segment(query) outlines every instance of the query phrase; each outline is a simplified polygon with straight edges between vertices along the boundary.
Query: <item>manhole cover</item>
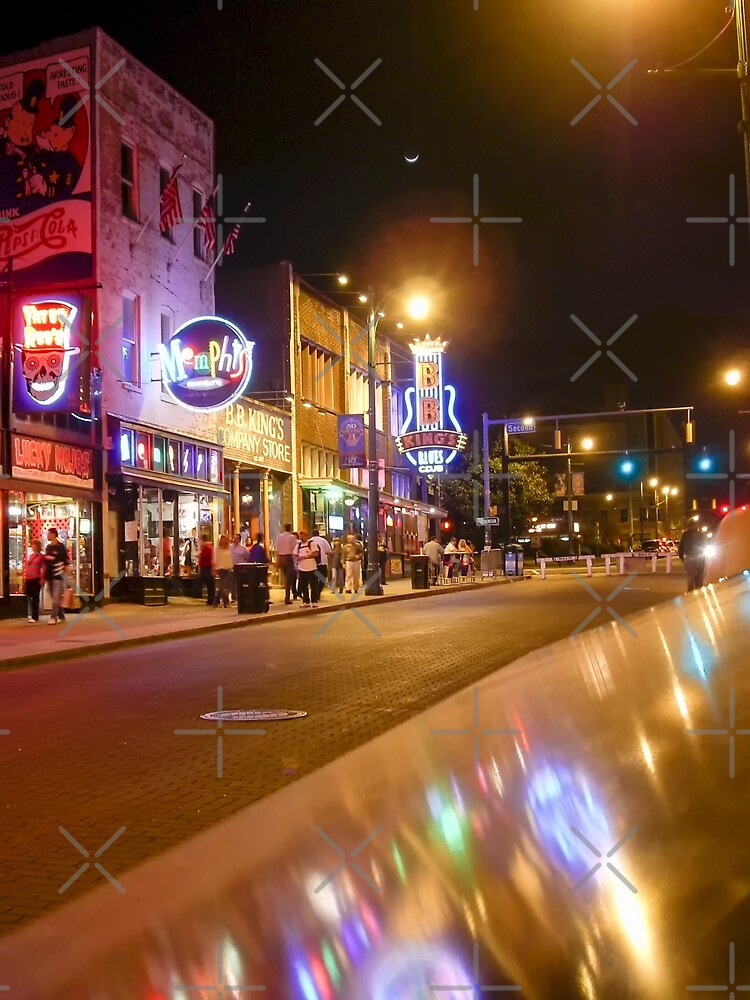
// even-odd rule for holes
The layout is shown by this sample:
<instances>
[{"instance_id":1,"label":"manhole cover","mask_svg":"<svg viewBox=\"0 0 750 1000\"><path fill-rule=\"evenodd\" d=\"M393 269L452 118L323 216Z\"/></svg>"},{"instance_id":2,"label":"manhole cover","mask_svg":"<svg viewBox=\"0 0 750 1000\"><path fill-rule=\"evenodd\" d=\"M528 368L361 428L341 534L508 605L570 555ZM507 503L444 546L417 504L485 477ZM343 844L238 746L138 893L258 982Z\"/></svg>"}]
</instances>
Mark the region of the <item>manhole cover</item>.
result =
<instances>
[{"instance_id":1,"label":"manhole cover","mask_svg":"<svg viewBox=\"0 0 750 1000\"><path fill-rule=\"evenodd\" d=\"M259 709L255 710L228 710L203 714L201 718L207 720L227 722L251 721L255 722L286 721L306 717L308 713L304 711L292 710L270 710Z\"/></svg>"}]
</instances>

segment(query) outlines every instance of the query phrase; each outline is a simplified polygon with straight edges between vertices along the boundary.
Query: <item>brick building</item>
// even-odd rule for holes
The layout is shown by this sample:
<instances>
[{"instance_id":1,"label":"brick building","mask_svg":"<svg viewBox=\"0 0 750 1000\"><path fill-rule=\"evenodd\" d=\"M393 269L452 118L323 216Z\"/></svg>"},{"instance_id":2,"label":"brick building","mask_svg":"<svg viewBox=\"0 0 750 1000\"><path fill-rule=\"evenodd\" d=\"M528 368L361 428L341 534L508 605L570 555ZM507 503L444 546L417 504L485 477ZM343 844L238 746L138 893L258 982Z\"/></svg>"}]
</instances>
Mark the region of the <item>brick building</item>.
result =
<instances>
[{"instance_id":1,"label":"brick building","mask_svg":"<svg viewBox=\"0 0 750 1000\"><path fill-rule=\"evenodd\" d=\"M160 195L175 170L183 218L195 217L214 187L213 123L98 28L0 59L0 278L10 292L8 321L15 349L7 359L2 381L14 379L13 399L3 413L4 471L12 473L3 490L2 598L5 603L22 591L23 560L29 541L56 525L70 552L73 578L81 593L99 594L107 581L126 574L118 587L143 591L150 579L163 592L181 571L180 556L202 529L218 530L226 497L216 415L178 405L161 382L158 350L186 320L214 314L214 293L201 229L181 220L162 233L159 222Z\"/></svg>"}]
</instances>

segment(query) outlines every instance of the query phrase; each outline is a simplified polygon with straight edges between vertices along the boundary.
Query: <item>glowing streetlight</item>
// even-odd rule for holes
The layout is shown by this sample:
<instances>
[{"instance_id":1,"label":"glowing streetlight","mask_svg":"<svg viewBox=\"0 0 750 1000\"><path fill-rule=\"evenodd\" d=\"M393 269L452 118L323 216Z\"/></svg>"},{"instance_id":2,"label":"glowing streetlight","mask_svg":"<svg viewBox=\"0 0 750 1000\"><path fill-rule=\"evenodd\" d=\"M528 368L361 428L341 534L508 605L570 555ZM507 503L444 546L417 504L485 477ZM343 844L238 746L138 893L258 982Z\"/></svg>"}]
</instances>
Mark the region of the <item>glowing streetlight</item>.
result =
<instances>
[{"instance_id":1,"label":"glowing streetlight","mask_svg":"<svg viewBox=\"0 0 750 1000\"><path fill-rule=\"evenodd\" d=\"M361 292L358 296L358 301L361 303L366 304L369 300L367 295Z\"/></svg>"},{"instance_id":2,"label":"glowing streetlight","mask_svg":"<svg viewBox=\"0 0 750 1000\"><path fill-rule=\"evenodd\" d=\"M407 303L407 312L414 320L422 320L426 318L430 311L430 301L428 297L424 295L413 295Z\"/></svg>"},{"instance_id":3,"label":"glowing streetlight","mask_svg":"<svg viewBox=\"0 0 750 1000\"><path fill-rule=\"evenodd\" d=\"M581 444L582 450L589 451L593 450L595 443L593 438L589 437L582 438Z\"/></svg>"},{"instance_id":4,"label":"glowing streetlight","mask_svg":"<svg viewBox=\"0 0 750 1000\"><path fill-rule=\"evenodd\" d=\"M343 274L339 274L337 277L337 281L339 285L344 286L348 285L349 279L347 275Z\"/></svg>"},{"instance_id":5,"label":"glowing streetlight","mask_svg":"<svg viewBox=\"0 0 750 1000\"><path fill-rule=\"evenodd\" d=\"M742 379L742 375L739 369L735 368L727 370L724 374L724 380L727 385L733 387L738 385Z\"/></svg>"},{"instance_id":6,"label":"glowing streetlight","mask_svg":"<svg viewBox=\"0 0 750 1000\"><path fill-rule=\"evenodd\" d=\"M612 493L608 493L605 498L607 502L612 502L614 498Z\"/></svg>"},{"instance_id":7,"label":"glowing streetlight","mask_svg":"<svg viewBox=\"0 0 750 1000\"><path fill-rule=\"evenodd\" d=\"M658 480L656 477L652 477L649 481L649 485L652 489L656 489L658 486Z\"/></svg>"}]
</instances>

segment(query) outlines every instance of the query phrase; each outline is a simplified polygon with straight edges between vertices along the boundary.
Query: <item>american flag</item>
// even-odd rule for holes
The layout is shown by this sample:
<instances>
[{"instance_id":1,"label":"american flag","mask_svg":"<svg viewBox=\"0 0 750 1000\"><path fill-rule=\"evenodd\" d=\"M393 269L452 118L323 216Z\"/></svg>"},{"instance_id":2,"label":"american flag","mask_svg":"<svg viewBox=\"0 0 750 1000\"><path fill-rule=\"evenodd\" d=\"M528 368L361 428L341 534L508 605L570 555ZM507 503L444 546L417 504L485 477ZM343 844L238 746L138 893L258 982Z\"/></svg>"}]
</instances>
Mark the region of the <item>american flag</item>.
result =
<instances>
[{"instance_id":1,"label":"american flag","mask_svg":"<svg viewBox=\"0 0 750 1000\"><path fill-rule=\"evenodd\" d=\"M161 194L160 207L160 226L161 232L165 232L181 220L182 216L182 212L176 176L177 171L174 171Z\"/></svg>"},{"instance_id":2,"label":"american flag","mask_svg":"<svg viewBox=\"0 0 750 1000\"><path fill-rule=\"evenodd\" d=\"M211 206L213 197L209 198L199 214L197 222L198 226L203 230L204 236L205 248L207 252L215 250L217 237L216 226L216 218Z\"/></svg>"},{"instance_id":3,"label":"american flag","mask_svg":"<svg viewBox=\"0 0 750 1000\"><path fill-rule=\"evenodd\" d=\"M235 251L235 246L240 230L239 223L235 224L225 241L223 249L223 255L232 255Z\"/></svg>"}]
</instances>

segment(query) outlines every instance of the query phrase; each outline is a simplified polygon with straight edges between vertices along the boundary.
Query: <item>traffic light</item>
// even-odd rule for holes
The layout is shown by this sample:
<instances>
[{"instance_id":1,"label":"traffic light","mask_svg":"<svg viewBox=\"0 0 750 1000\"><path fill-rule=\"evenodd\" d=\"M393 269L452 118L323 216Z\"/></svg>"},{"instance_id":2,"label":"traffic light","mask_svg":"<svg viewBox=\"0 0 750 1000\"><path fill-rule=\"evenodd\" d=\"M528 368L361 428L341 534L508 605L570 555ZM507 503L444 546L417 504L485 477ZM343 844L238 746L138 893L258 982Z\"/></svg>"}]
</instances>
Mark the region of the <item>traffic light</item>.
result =
<instances>
[{"instance_id":1,"label":"traffic light","mask_svg":"<svg viewBox=\"0 0 750 1000\"><path fill-rule=\"evenodd\" d=\"M619 462L619 471L622 476L626 478L630 478L635 474L637 466L634 460L628 457L626 457Z\"/></svg>"},{"instance_id":2,"label":"traffic light","mask_svg":"<svg viewBox=\"0 0 750 1000\"><path fill-rule=\"evenodd\" d=\"M730 510L730 506L725 504L721 506L720 511L722 515L724 515L728 514Z\"/></svg>"},{"instance_id":3,"label":"traffic light","mask_svg":"<svg viewBox=\"0 0 750 1000\"><path fill-rule=\"evenodd\" d=\"M451 521L447 520L443 521L442 526L443 530L447 532L451 529Z\"/></svg>"},{"instance_id":4,"label":"traffic light","mask_svg":"<svg viewBox=\"0 0 750 1000\"><path fill-rule=\"evenodd\" d=\"M710 472L713 467L713 459L709 456L704 454L699 459L697 464L700 472Z\"/></svg>"}]
</instances>

